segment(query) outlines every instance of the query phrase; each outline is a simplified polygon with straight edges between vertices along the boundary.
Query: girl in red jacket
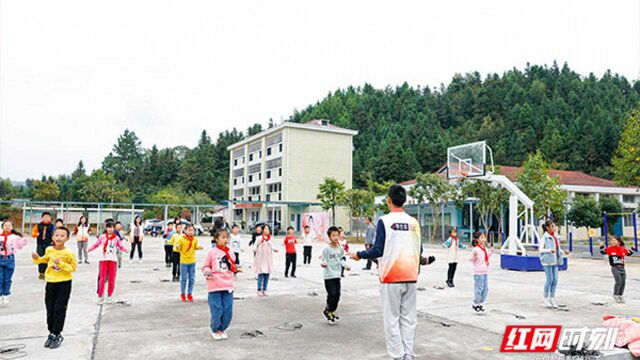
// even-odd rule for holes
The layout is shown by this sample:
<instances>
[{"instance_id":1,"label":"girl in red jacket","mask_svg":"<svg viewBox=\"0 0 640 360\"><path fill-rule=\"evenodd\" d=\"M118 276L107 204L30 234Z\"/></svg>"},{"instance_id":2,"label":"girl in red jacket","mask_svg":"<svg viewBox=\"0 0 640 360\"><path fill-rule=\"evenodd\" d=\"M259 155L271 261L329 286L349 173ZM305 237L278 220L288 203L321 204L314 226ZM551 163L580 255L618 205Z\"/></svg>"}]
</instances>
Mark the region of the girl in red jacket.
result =
<instances>
[{"instance_id":1,"label":"girl in red jacket","mask_svg":"<svg viewBox=\"0 0 640 360\"><path fill-rule=\"evenodd\" d=\"M629 256L633 254L633 251L624 247L624 243L620 237L612 236L611 245L605 248L603 244L600 245L600 251L602 255L607 254L608 256L612 274L615 282L613 294L614 300L619 303L624 303L623 295L626 281L625 260L625 256Z\"/></svg>"}]
</instances>

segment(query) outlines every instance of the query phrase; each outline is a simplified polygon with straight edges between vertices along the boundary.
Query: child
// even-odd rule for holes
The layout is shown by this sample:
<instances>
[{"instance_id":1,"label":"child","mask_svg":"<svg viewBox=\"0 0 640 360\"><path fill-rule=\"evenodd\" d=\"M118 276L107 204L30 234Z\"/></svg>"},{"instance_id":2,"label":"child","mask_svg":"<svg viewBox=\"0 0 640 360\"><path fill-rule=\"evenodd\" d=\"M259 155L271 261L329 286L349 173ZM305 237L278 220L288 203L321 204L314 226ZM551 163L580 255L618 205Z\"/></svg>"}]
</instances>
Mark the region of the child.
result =
<instances>
[{"instance_id":1,"label":"child","mask_svg":"<svg viewBox=\"0 0 640 360\"><path fill-rule=\"evenodd\" d=\"M239 266L240 264L240 260L239 256L241 251L241 244L240 242L241 238L239 234L239 226L235 224L234 224L231 229L232 233L230 237L230 247L233 252L234 252L235 258L235 264ZM214 244L216 244L215 241Z\"/></svg>"},{"instance_id":2,"label":"child","mask_svg":"<svg viewBox=\"0 0 640 360\"><path fill-rule=\"evenodd\" d=\"M562 249L560 242L556 236L558 228L556 223L552 220L547 220L542 226L544 233L540 242L539 253L540 262L544 270L545 276L545 282L543 292L545 305L550 308L557 308L559 307L555 301L555 295L558 282L558 274L559 268L564 262L564 257L570 253Z\"/></svg>"},{"instance_id":3,"label":"child","mask_svg":"<svg viewBox=\"0 0 640 360\"><path fill-rule=\"evenodd\" d=\"M84 263L89 265L88 256L88 252L87 252L90 229L89 225L87 223L87 219L83 214L79 220L78 224L74 230L74 235L76 235L77 244L78 250L78 263L83 263L83 255L84 257Z\"/></svg>"},{"instance_id":4,"label":"child","mask_svg":"<svg viewBox=\"0 0 640 360\"><path fill-rule=\"evenodd\" d=\"M71 292L72 278L72 273L76 271L77 265L75 255L65 247L65 242L69 240L70 232L66 227L59 227L54 232L52 238L53 242L53 246L46 248L44 256L40 256L35 252L31 253L34 264L46 264L45 279L46 279L45 298L45 302L47 314L47 323L50 334L44 344L45 347L52 349L58 348L61 344L63 340L61 333L63 331L68 304Z\"/></svg>"},{"instance_id":5,"label":"child","mask_svg":"<svg viewBox=\"0 0 640 360\"><path fill-rule=\"evenodd\" d=\"M180 252L176 248L176 244L178 244L183 235L182 230L184 225L179 221L175 226L176 231L173 234L170 239L167 243L172 246L172 276L173 274L172 282L178 282L180 277Z\"/></svg>"},{"instance_id":6,"label":"child","mask_svg":"<svg viewBox=\"0 0 640 360\"><path fill-rule=\"evenodd\" d=\"M170 267L172 266L172 257L173 247L169 242L174 233L174 223L170 221L167 225L167 228L165 233L163 236L164 241L165 259L165 267L169 268Z\"/></svg>"},{"instance_id":7,"label":"child","mask_svg":"<svg viewBox=\"0 0 640 360\"><path fill-rule=\"evenodd\" d=\"M625 303L623 296L626 282L625 260L625 256L632 256L633 251L624 247L624 241L619 237L613 236L611 240L611 245L605 248L604 244L600 244L600 250L601 254L608 254L609 262L614 279L615 282L613 295L614 299L617 303Z\"/></svg>"},{"instance_id":8,"label":"child","mask_svg":"<svg viewBox=\"0 0 640 360\"><path fill-rule=\"evenodd\" d=\"M233 298L234 285L233 284L233 279L236 273L243 271L236 264L234 257L227 245L229 235L227 229L215 229L213 236L216 246L209 251L206 257L202 270L207 280L208 296L208 300L211 316L210 322L211 334L214 340L228 339L225 331L229 326L232 318Z\"/></svg>"},{"instance_id":9,"label":"child","mask_svg":"<svg viewBox=\"0 0 640 360\"><path fill-rule=\"evenodd\" d=\"M56 218L54 229L60 227L64 227L64 223L63 219L58 218L57 220Z\"/></svg>"},{"instance_id":10,"label":"child","mask_svg":"<svg viewBox=\"0 0 640 360\"><path fill-rule=\"evenodd\" d=\"M303 264L305 265L311 263L313 243L315 236L311 234L310 227L307 225L305 225L302 236L303 248Z\"/></svg>"},{"instance_id":11,"label":"child","mask_svg":"<svg viewBox=\"0 0 640 360\"><path fill-rule=\"evenodd\" d=\"M285 247L285 278L289 278L289 269L291 266L291 277L296 278L295 274L297 259L296 247L295 246L298 241L295 236L294 229L291 225L287 229L287 234L284 239L283 243Z\"/></svg>"},{"instance_id":12,"label":"child","mask_svg":"<svg viewBox=\"0 0 640 360\"><path fill-rule=\"evenodd\" d=\"M345 235L345 233L342 227L338 227L339 233L340 234L339 239L339 243L340 245L343 249L345 254L349 253L349 246L348 241ZM341 271L341 277L345 277L344 272L344 267ZM346 262L346 255L345 255L342 260Z\"/></svg>"},{"instance_id":13,"label":"child","mask_svg":"<svg viewBox=\"0 0 640 360\"><path fill-rule=\"evenodd\" d=\"M41 222L33 227L32 232L32 237L36 239L36 251L39 256L45 255L46 248L52 245L52 238L54 230L54 227L51 223L51 214L48 212L43 212L41 218ZM38 266L39 278L41 280L45 280L45 271L47 268L46 264L43 263Z\"/></svg>"},{"instance_id":14,"label":"child","mask_svg":"<svg viewBox=\"0 0 640 360\"><path fill-rule=\"evenodd\" d=\"M488 294L488 279L489 259L493 252L493 248L486 250L486 238L483 232L475 232L473 235L473 240L472 242L473 248L470 259L473 265L474 279L474 299L472 307L476 312L484 312L485 310L482 306L486 299Z\"/></svg>"},{"instance_id":15,"label":"child","mask_svg":"<svg viewBox=\"0 0 640 360\"><path fill-rule=\"evenodd\" d=\"M131 230L129 235L131 244L130 261L131 263L133 260L135 250L137 246L138 254L138 258L139 263L142 263L142 257L143 259L142 250L142 246L144 231L142 223L142 217L138 214L134 219L130 229Z\"/></svg>"},{"instance_id":16,"label":"child","mask_svg":"<svg viewBox=\"0 0 640 360\"><path fill-rule=\"evenodd\" d=\"M9 304L9 298L11 291L12 279L15 268L15 252L25 246L28 240L19 233L13 229L13 223L9 220L4 220L1 225L0 240L0 305Z\"/></svg>"},{"instance_id":17,"label":"child","mask_svg":"<svg viewBox=\"0 0 640 360\"><path fill-rule=\"evenodd\" d=\"M340 298L341 288L341 273L344 269L351 270L347 264L345 258L345 250L339 245L340 237L340 232L337 227L333 226L328 229L327 234L331 243L323 250L321 265L324 269L323 271L325 288L327 292L327 296L325 308L323 314L328 322L332 324L340 320L335 312L337 309Z\"/></svg>"},{"instance_id":18,"label":"child","mask_svg":"<svg viewBox=\"0 0 640 360\"><path fill-rule=\"evenodd\" d=\"M125 230L124 232L122 224L120 221L116 221L114 226L115 228L114 232L121 242L123 242L127 241L126 237L124 236L125 234ZM122 252L120 248L116 248L117 266L117 268L121 268L122 262Z\"/></svg>"},{"instance_id":19,"label":"child","mask_svg":"<svg viewBox=\"0 0 640 360\"><path fill-rule=\"evenodd\" d=\"M263 227L260 238L256 242L254 250L255 255L253 269L257 275L257 295L260 297L265 297L269 295L266 292L270 275L273 270L273 252L278 252L278 250L272 247L271 243L270 226L266 224Z\"/></svg>"},{"instance_id":20,"label":"child","mask_svg":"<svg viewBox=\"0 0 640 360\"><path fill-rule=\"evenodd\" d=\"M458 254L458 248L462 249L466 249L466 246L460 243L457 234L457 228L453 227L449 232L449 237L442 246L449 249L448 254L448 272L446 284L453 289L454 285L453 282L457 266Z\"/></svg>"},{"instance_id":21,"label":"child","mask_svg":"<svg viewBox=\"0 0 640 360\"><path fill-rule=\"evenodd\" d=\"M253 234L252 233L252 238L249 243L249 245L250 247L254 246L258 238L260 238L262 234L262 225L257 225Z\"/></svg>"},{"instance_id":22,"label":"child","mask_svg":"<svg viewBox=\"0 0 640 360\"><path fill-rule=\"evenodd\" d=\"M188 301L193 302L192 292L195 280L195 276L196 250L202 250L203 248L198 245L198 241L195 236L195 227L190 223L185 226L184 235L180 237L174 245L174 250L179 251L181 282L181 298L182 302ZM185 296L185 289L187 290L186 297Z\"/></svg>"},{"instance_id":23,"label":"child","mask_svg":"<svg viewBox=\"0 0 640 360\"><path fill-rule=\"evenodd\" d=\"M108 294L107 303L109 304L113 303L112 296L115 289L115 285L117 268L117 260L116 249L119 249L124 252L128 250L122 245L122 241L115 233L115 225L111 222L105 223L106 233L101 235L93 245L88 248L89 253L97 248L100 248L101 258L99 261L99 268L98 289L97 293L98 297L98 304L103 304L104 284L108 277Z\"/></svg>"}]
</instances>

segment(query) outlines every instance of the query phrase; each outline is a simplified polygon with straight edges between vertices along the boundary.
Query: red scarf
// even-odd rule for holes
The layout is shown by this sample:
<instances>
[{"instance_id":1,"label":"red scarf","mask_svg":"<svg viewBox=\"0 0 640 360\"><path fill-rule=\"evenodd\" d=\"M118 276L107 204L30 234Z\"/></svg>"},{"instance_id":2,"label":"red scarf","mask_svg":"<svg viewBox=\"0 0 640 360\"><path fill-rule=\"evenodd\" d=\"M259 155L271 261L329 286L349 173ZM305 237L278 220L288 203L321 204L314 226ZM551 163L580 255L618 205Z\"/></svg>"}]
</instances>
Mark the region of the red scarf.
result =
<instances>
[{"instance_id":1,"label":"red scarf","mask_svg":"<svg viewBox=\"0 0 640 360\"><path fill-rule=\"evenodd\" d=\"M268 241L272 238L271 237L270 235L265 235L267 236L266 238L264 234L263 236L262 234L262 240L264 241Z\"/></svg>"},{"instance_id":2,"label":"red scarf","mask_svg":"<svg viewBox=\"0 0 640 360\"><path fill-rule=\"evenodd\" d=\"M485 262L488 266L489 262L489 258L487 250L486 252L486 247L479 244L477 244L476 247L478 247L484 252L485 258Z\"/></svg>"},{"instance_id":3,"label":"red scarf","mask_svg":"<svg viewBox=\"0 0 640 360\"><path fill-rule=\"evenodd\" d=\"M9 233L3 232L2 236L4 237L3 243L4 247L5 256L8 256L8 248L7 246L8 236L12 234L10 231Z\"/></svg>"},{"instance_id":4,"label":"red scarf","mask_svg":"<svg viewBox=\"0 0 640 360\"><path fill-rule=\"evenodd\" d=\"M549 231L547 232L553 237L555 244L555 248L557 252L559 248L559 243L554 233L555 232Z\"/></svg>"},{"instance_id":5,"label":"red scarf","mask_svg":"<svg viewBox=\"0 0 640 360\"><path fill-rule=\"evenodd\" d=\"M451 238L455 240L456 244L456 247L458 247L458 241L459 241L457 236L455 236L451 235Z\"/></svg>"},{"instance_id":6,"label":"red scarf","mask_svg":"<svg viewBox=\"0 0 640 360\"><path fill-rule=\"evenodd\" d=\"M115 233L110 236L111 235L106 234L106 239L103 246L103 254L106 254L106 251L109 241L114 239L116 237Z\"/></svg>"},{"instance_id":7,"label":"red scarf","mask_svg":"<svg viewBox=\"0 0 640 360\"><path fill-rule=\"evenodd\" d=\"M189 244L185 252L187 252L191 249L194 238L193 236L184 235L184 237L188 239L189 240Z\"/></svg>"},{"instance_id":8,"label":"red scarf","mask_svg":"<svg viewBox=\"0 0 640 360\"><path fill-rule=\"evenodd\" d=\"M217 248L224 252L227 258L230 265L230 271L234 273L236 273L237 269L236 265L234 261L233 262L229 252L229 248L226 246L222 247L218 245L217 244Z\"/></svg>"}]
</instances>

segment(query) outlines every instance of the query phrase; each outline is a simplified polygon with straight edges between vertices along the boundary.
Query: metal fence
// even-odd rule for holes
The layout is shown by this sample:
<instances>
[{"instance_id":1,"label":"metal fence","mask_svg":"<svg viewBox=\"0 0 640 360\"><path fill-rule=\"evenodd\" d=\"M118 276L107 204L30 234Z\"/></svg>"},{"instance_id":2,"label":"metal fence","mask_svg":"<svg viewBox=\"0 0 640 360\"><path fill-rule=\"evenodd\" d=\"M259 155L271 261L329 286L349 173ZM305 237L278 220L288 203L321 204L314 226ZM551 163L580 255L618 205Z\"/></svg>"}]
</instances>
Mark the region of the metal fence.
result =
<instances>
[{"instance_id":1,"label":"metal fence","mask_svg":"<svg viewBox=\"0 0 640 360\"><path fill-rule=\"evenodd\" d=\"M104 221L110 219L121 222L127 226L132 223L135 216L140 215L145 219L155 218L161 220L167 220L175 216L179 216L204 227L203 220L210 218L211 226L216 215L227 217L227 204L207 204L203 205L183 204L120 203L83 202L75 201L70 202L19 200L0 200L0 204L10 213L17 212L21 213L21 217L14 216L15 228L21 228L23 232L39 222L43 212L50 212L53 219L61 219L72 228L81 216L85 216L90 226L95 226L99 233Z\"/></svg>"}]
</instances>

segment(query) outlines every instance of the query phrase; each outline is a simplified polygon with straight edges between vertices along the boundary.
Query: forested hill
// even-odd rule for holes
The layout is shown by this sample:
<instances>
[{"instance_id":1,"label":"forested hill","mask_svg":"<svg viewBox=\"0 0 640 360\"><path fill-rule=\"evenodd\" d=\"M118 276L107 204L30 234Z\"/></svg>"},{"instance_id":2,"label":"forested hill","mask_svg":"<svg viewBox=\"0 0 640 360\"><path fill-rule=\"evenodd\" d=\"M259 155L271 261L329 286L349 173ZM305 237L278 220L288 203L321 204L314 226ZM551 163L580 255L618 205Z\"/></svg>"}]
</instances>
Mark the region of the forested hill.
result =
<instances>
[{"instance_id":1,"label":"forested hill","mask_svg":"<svg viewBox=\"0 0 640 360\"><path fill-rule=\"evenodd\" d=\"M611 158L616 149L626 114L640 100L640 82L632 83L622 76L608 72L599 77L592 74L585 77L571 70L566 64L560 68L555 63L551 66L528 66L523 70L514 69L501 74L491 74L485 77L476 72L464 75L456 75L448 86L437 89L411 87L406 84L394 88L376 89L369 85L334 92L315 104L293 114L290 121L301 122L319 118L330 119L334 125L359 130L359 135L354 138L354 186L363 185L368 177L378 181L411 179L418 171L433 171L444 163L448 146L485 139L493 149L495 164L520 165L530 152L541 149L545 157L558 168L584 171L596 176L611 178Z\"/></svg>"}]
</instances>

